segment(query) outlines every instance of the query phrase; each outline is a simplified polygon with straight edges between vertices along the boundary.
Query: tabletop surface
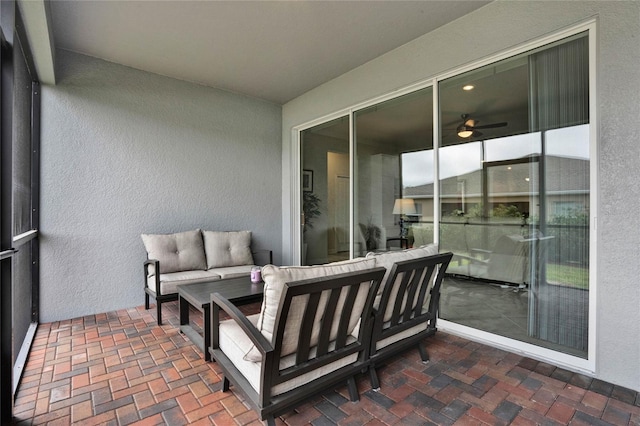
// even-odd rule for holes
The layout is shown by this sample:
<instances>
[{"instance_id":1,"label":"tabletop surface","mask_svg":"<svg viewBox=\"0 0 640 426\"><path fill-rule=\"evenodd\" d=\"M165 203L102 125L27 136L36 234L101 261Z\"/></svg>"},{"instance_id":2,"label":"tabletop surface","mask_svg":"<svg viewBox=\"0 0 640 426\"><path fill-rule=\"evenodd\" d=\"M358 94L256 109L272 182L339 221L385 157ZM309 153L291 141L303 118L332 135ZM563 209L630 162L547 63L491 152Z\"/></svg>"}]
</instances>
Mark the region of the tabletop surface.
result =
<instances>
[{"instance_id":1,"label":"tabletop surface","mask_svg":"<svg viewBox=\"0 0 640 426\"><path fill-rule=\"evenodd\" d=\"M236 302L245 299L259 299L264 290L264 282L252 283L249 276L244 277L224 279L192 284L178 286L178 292L180 296L190 301L189 302L203 306L211 302L211 294L216 292L220 294L231 302Z\"/></svg>"}]
</instances>

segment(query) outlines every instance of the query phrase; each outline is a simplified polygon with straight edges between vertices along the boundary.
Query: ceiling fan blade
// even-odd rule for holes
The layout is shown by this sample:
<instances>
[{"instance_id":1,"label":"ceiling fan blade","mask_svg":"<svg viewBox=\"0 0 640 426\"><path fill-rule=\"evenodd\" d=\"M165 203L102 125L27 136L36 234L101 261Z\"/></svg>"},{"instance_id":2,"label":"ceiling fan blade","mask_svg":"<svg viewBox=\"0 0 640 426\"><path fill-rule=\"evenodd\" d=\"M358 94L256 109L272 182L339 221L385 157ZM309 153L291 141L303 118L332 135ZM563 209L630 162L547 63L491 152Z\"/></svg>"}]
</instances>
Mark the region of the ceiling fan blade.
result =
<instances>
[{"instance_id":1,"label":"ceiling fan blade","mask_svg":"<svg viewBox=\"0 0 640 426\"><path fill-rule=\"evenodd\" d=\"M474 129L482 129L495 128L508 126L506 125L509 123L505 122L500 122L498 123L493 123L484 125L474 126L473 125Z\"/></svg>"}]
</instances>

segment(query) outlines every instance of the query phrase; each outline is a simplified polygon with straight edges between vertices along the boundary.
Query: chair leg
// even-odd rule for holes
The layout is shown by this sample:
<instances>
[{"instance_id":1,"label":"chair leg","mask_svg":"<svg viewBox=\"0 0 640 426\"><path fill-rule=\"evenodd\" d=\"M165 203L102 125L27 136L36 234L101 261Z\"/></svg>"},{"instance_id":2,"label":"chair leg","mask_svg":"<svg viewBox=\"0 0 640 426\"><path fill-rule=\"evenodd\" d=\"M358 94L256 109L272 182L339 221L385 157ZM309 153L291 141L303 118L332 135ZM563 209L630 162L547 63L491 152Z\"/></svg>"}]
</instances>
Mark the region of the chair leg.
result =
<instances>
[{"instance_id":1,"label":"chair leg","mask_svg":"<svg viewBox=\"0 0 640 426\"><path fill-rule=\"evenodd\" d=\"M147 311L150 307L149 293L148 295L145 291L145 308Z\"/></svg>"},{"instance_id":2,"label":"chair leg","mask_svg":"<svg viewBox=\"0 0 640 426\"><path fill-rule=\"evenodd\" d=\"M225 392L229 391L230 386L230 382L229 382L228 378L223 376L222 389L223 392Z\"/></svg>"},{"instance_id":3,"label":"chair leg","mask_svg":"<svg viewBox=\"0 0 640 426\"><path fill-rule=\"evenodd\" d=\"M274 426L276 425L275 420L276 419L272 416L269 416L265 419L266 421L267 426Z\"/></svg>"},{"instance_id":4,"label":"chair leg","mask_svg":"<svg viewBox=\"0 0 640 426\"><path fill-rule=\"evenodd\" d=\"M372 388L377 393L380 389L380 384L374 366L370 366L369 369L370 380Z\"/></svg>"},{"instance_id":5,"label":"chair leg","mask_svg":"<svg viewBox=\"0 0 640 426\"><path fill-rule=\"evenodd\" d=\"M354 376L350 376L347 381L348 385L348 389L351 402L355 402L359 401L359 394L357 388L357 387Z\"/></svg>"},{"instance_id":6,"label":"chair leg","mask_svg":"<svg viewBox=\"0 0 640 426\"><path fill-rule=\"evenodd\" d=\"M162 324L162 313L161 302L156 299L157 315L157 322L160 327Z\"/></svg>"},{"instance_id":7,"label":"chair leg","mask_svg":"<svg viewBox=\"0 0 640 426\"><path fill-rule=\"evenodd\" d=\"M430 359L426 350L422 345L423 344L418 343L417 347L421 357L423 363L426 364L428 363Z\"/></svg>"}]
</instances>

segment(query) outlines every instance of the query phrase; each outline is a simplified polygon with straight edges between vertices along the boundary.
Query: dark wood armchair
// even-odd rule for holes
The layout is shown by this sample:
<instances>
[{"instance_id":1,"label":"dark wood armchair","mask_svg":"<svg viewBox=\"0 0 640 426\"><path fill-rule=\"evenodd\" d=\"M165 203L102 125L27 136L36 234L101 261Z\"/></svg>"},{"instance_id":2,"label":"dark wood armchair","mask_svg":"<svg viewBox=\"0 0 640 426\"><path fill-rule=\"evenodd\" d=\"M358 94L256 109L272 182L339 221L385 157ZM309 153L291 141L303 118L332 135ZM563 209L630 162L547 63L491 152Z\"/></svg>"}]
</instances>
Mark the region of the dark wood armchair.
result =
<instances>
[{"instance_id":1,"label":"dark wood armchair","mask_svg":"<svg viewBox=\"0 0 640 426\"><path fill-rule=\"evenodd\" d=\"M222 391L227 391L231 383L268 424L275 424L274 417L288 411L307 399L326 389L347 382L351 401L359 398L354 376L366 370L368 363L367 355L370 343L373 304L379 284L385 272L384 267L284 283L284 288L279 298L272 338L268 339L255 325L260 321L257 315L247 318L232 304L217 293L212 294L212 343L210 353L224 374ZM232 319L220 321L220 310L226 312ZM290 346L294 341L293 353L288 354L284 347Z\"/></svg>"},{"instance_id":2,"label":"dark wood armchair","mask_svg":"<svg viewBox=\"0 0 640 426\"><path fill-rule=\"evenodd\" d=\"M377 390L380 386L375 367L385 359L414 347L418 349L424 363L428 361L428 355L423 346L423 340L427 337L435 334L439 306L440 290L444 274L453 255L452 252L396 262L391 268L386 280L383 284L381 296L375 306L374 320L370 352L370 377L372 387Z\"/></svg>"}]
</instances>

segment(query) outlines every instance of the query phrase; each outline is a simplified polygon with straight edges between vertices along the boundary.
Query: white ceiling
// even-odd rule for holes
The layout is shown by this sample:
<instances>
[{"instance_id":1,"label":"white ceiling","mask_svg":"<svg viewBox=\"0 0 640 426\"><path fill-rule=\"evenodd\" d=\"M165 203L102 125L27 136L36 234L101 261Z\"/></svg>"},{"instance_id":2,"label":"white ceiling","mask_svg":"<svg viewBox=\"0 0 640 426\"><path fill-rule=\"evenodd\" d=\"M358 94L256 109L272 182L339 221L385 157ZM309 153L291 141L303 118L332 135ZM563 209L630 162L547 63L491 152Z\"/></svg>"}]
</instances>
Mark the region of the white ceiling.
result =
<instances>
[{"instance_id":1,"label":"white ceiling","mask_svg":"<svg viewBox=\"0 0 640 426\"><path fill-rule=\"evenodd\" d=\"M282 104L360 65L489 3L485 1L406 1L396 0L374 1L187 1L183 0L163 1L147 0L139 1L103 0L87 1L51 0L51 11L55 46L150 72L211 86Z\"/></svg>"}]
</instances>

